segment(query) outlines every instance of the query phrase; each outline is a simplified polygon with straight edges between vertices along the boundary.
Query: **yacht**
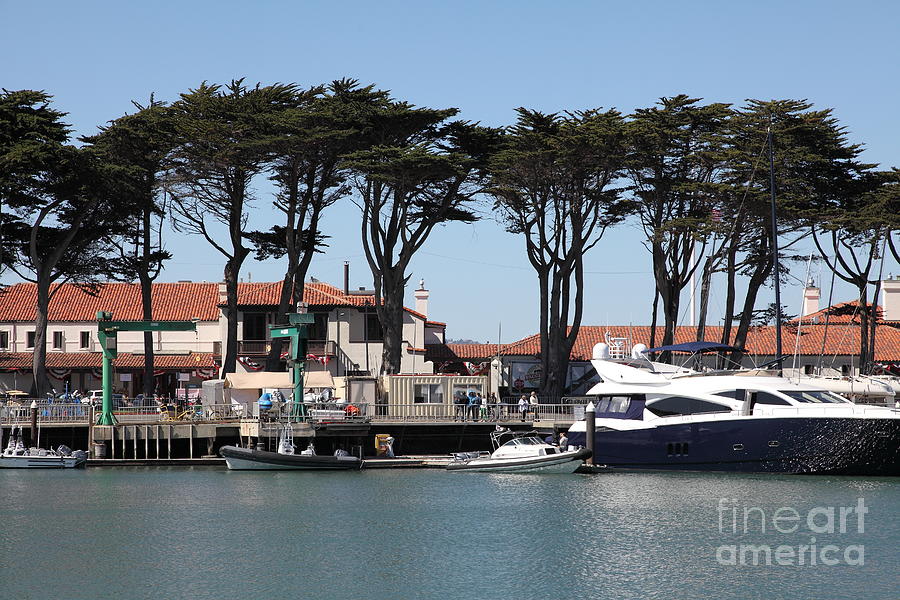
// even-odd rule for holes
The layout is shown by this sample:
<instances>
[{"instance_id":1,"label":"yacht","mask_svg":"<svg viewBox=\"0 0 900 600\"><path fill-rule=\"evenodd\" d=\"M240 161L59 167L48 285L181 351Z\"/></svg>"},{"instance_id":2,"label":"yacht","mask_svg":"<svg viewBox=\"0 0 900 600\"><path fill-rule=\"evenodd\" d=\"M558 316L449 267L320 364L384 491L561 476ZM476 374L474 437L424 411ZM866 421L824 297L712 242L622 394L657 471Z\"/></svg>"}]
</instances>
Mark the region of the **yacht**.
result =
<instances>
[{"instance_id":1,"label":"yacht","mask_svg":"<svg viewBox=\"0 0 900 600\"><path fill-rule=\"evenodd\" d=\"M501 427L490 434L494 452L482 452L456 453L452 462L447 465L446 469L452 471L511 472L574 473L591 454L590 450L572 447L564 450L543 441L536 432L514 432Z\"/></svg>"},{"instance_id":2,"label":"yacht","mask_svg":"<svg viewBox=\"0 0 900 600\"><path fill-rule=\"evenodd\" d=\"M592 363L602 381L594 386L583 401L592 404L595 412L594 462L615 469L642 469L900 476L900 409L857 405L811 381L782 378L778 371L762 369L735 371L701 371L688 367L650 362L645 345L637 344L628 358L611 358L609 344L601 343L594 346ZM696 353L734 348L709 342L696 342L653 349ZM586 421L574 422L568 436L571 444L586 445Z\"/></svg>"}]
</instances>

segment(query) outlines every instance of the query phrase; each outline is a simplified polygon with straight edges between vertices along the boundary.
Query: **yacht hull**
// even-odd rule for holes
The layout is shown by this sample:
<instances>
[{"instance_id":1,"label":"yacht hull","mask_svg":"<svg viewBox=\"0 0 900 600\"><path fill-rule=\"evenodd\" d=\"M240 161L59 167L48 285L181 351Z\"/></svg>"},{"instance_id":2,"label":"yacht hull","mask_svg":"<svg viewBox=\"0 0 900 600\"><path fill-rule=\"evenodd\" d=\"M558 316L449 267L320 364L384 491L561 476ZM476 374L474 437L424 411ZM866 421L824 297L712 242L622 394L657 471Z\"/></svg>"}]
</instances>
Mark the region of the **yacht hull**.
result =
<instances>
[{"instance_id":1,"label":"yacht hull","mask_svg":"<svg viewBox=\"0 0 900 600\"><path fill-rule=\"evenodd\" d=\"M339 457L295 454L289 455L272 452L242 448L234 446L223 446L220 450L220 454L226 461L228 468L234 470L351 470L360 468L361 462L357 457L349 456Z\"/></svg>"},{"instance_id":2,"label":"yacht hull","mask_svg":"<svg viewBox=\"0 0 900 600\"><path fill-rule=\"evenodd\" d=\"M594 462L613 468L628 469L753 472L882 476L900 476L900 419L828 417L805 417L801 418L757 418L699 421L627 430L598 429L595 434ZM571 444L585 445L585 432L571 431L569 435Z\"/></svg>"},{"instance_id":3,"label":"yacht hull","mask_svg":"<svg viewBox=\"0 0 900 600\"><path fill-rule=\"evenodd\" d=\"M591 451L584 449L576 451L536 457L499 459L485 458L479 458L461 462L451 463L445 468L450 471L485 472L526 472L549 473L573 473L582 465L583 461L591 456Z\"/></svg>"}]
</instances>

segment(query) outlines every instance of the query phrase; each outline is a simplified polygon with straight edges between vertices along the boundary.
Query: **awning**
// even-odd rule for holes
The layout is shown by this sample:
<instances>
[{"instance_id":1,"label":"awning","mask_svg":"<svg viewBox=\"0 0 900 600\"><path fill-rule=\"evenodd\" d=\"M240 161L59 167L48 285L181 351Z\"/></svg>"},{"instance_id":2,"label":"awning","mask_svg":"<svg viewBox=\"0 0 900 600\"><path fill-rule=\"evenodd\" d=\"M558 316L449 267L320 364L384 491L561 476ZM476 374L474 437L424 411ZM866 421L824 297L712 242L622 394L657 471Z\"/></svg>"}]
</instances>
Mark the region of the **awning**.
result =
<instances>
[{"instance_id":1,"label":"awning","mask_svg":"<svg viewBox=\"0 0 900 600\"><path fill-rule=\"evenodd\" d=\"M225 375L225 387L235 389L252 389L275 388L292 388L291 374L288 372L257 372L253 373L231 373Z\"/></svg>"},{"instance_id":2,"label":"awning","mask_svg":"<svg viewBox=\"0 0 900 600\"><path fill-rule=\"evenodd\" d=\"M305 388L334 388L335 386L331 373L327 371L304 372L304 379L303 383Z\"/></svg>"},{"instance_id":3,"label":"awning","mask_svg":"<svg viewBox=\"0 0 900 600\"><path fill-rule=\"evenodd\" d=\"M715 342L702 341L669 345L648 349L641 351L645 353L666 351L679 352L687 352L692 353L712 351L732 351L740 349L727 345Z\"/></svg>"}]
</instances>

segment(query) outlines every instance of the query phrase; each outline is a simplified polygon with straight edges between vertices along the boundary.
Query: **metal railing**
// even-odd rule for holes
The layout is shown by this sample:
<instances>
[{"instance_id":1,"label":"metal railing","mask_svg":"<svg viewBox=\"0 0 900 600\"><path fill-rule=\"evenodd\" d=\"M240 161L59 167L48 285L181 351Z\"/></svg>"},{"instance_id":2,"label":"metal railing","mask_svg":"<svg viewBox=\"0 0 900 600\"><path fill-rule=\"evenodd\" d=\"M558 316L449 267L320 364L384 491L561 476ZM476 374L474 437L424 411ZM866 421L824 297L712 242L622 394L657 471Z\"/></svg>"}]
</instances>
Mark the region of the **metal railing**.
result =
<instances>
[{"instance_id":1,"label":"metal railing","mask_svg":"<svg viewBox=\"0 0 900 600\"><path fill-rule=\"evenodd\" d=\"M112 411L120 424L181 423L232 423L246 421L281 421L308 422L313 424L366 422L441 423L466 422L496 423L535 422L571 423L583 415L583 404L542 404L532 407L523 415L513 403L494 404L476 407L448 404L430 404L422 403L400 404L362 403L354 404L328 403L306 404L295 406L291 402L275 403L271 410L261 414L250 414L244 405L187 403L183 405L168 405L118 406ZM100 409L89 404L38 402L38 419L43 424L87 425L98 416ZM0 405L0 424L7 426L14 424L26 425L30 422L31 410L30 403Z\"/></svg>"}]
</instances>

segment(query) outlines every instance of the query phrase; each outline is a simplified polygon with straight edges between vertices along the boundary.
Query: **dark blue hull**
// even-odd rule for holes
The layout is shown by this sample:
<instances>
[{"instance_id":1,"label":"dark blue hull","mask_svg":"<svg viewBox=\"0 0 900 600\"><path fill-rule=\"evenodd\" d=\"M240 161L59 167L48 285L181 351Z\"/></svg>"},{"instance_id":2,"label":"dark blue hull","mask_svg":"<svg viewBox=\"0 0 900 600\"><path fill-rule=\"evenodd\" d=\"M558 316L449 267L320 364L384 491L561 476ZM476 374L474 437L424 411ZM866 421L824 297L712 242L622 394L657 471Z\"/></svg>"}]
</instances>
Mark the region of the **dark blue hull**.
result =
<instances>
[{"instance_id":1,"label":"dark blue hull","mask_svg":"<svg viewBox=\"0 0 900 600\"><path fill-rule=\"evenodd\" d=\"M855 475L900 476L900 419L823 418L755 418L663 425L653 428L630 431L617 431L599 428L595 435L594 463L614 468L633 469L790 473ZM569 432L570 444L585 445L584 432Z\"/></svg>"}]
</instances>

